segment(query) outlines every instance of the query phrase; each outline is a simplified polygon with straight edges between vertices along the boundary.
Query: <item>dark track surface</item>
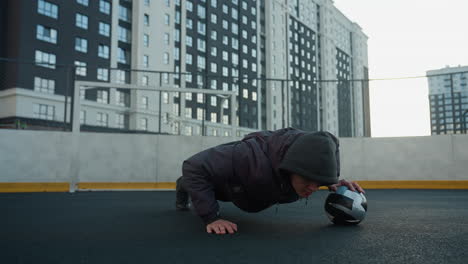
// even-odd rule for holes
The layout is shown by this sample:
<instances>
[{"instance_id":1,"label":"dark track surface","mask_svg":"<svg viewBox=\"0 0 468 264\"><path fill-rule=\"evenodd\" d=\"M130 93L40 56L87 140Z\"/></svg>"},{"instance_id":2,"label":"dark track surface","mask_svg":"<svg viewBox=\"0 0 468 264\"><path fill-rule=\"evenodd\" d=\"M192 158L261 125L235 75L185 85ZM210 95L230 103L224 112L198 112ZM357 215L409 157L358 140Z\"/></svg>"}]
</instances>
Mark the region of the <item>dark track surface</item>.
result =
<instances>
[{"instance_id":1,"label":"dark track surface","mask_svg":"<svg viewBox=\"0 0 468 264\"><path fill-rule=\"evenodd\" d=\"M245 213L228 203L221 203L222 214L228 219L237 223L239 227L239 234L221 236L206 233L201 221L192 212L177 212L173 209L174 192L116 192L62 193L32 193L0 194L0 263L97 263L102 264L113 263L305 263L468 263L468 190L367 190L369 211L367 217L359 226L343 227L330 225L323 211L323 203L328 192L323 191L313 194L306 205L304 201L278 206L256 214Z\"/></svg>"}]
</instances>

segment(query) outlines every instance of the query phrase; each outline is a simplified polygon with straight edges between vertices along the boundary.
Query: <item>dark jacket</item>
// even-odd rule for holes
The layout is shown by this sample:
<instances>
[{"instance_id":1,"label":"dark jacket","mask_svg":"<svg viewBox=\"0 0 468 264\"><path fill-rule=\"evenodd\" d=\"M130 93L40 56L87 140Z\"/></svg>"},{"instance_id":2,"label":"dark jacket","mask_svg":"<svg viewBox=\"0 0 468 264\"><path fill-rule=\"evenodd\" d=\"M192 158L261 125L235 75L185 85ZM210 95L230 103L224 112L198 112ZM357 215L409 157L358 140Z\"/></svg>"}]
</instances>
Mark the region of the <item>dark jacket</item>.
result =
<instances>
[{"instance_id":1,"label":"dark jacket","mask_svg":"<svg viewBox=\"0 0 468 264\"><path fill-rule=\"evenodd\" d=\"M290 182L289 173L279 168L288 150L299 137L312 133L290 128L274 131L265 131L255 132L245 136L242 140L221 145L205 150L184 161L183 166L183 187L190 194L193 206L198 214L206 224L210 223L219 218L219 206L217 200L233 202L239 208L248 212L257 212L265 209L276 203L286 203L293 202L299 199ZM339 176L339 150L338 139L328 132L314 132L318 135L333 139L336 145L336 152L337 176Z\"/></svg>"}]
</instances>

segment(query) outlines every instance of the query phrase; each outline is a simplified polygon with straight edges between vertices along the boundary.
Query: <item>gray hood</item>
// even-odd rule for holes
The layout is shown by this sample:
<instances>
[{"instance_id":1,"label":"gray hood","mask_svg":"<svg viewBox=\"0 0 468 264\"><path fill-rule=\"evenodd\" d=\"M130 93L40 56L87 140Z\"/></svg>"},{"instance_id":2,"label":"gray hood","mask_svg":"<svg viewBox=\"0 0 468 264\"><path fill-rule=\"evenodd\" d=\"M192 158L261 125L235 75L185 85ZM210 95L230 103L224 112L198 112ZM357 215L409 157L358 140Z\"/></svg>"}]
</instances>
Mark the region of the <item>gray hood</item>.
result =
<instances>
[{"instance_id":1,"label":"gray hood","mask_svg":"<svg viewBox=\"0 0 468 264\"><path fill-rule=\"evenodd\" d=\"M301 136L292 144L286 153L279 167L280 169L297 174L307 179L317 182L322 185L330 185L338 182L339 172L339 154L338 150L339 146L338 139L330 133L326 132L316 132L312 133L308 133Z\"/></svg>"}]
</instances>

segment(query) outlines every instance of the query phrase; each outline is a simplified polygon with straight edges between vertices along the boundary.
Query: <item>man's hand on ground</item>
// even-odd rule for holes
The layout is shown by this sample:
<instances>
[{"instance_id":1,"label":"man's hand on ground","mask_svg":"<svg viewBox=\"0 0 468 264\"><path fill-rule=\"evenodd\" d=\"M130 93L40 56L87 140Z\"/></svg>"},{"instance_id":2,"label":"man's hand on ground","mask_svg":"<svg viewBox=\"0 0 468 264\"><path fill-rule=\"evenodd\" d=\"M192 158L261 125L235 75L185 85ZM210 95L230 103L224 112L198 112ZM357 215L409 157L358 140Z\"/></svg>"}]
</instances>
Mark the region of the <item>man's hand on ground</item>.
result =
<instances>
[{"instance_id":1,"label":"man's hand on ground","mask_svg":"<svg viewBox=\"0 0 468 264\"><path fill-rule=\"evenodd\" d=\"M212 233L214 232L217 234L226 234L227 232L230 234L237 232L237 226L236 224L226 220L220 219L211 223L206 226L206 229L208 233Z\"/></svg>"},{"instance_id":2,"label":"man's hand on ground","mask_svg":"<svg viewBox=\"0 0 468 264\"><path fill-rule=\"evenodd\" d=\"M364 189L359 186L358 183L350 181L342 180L341 180L336 184L335 184L328 186L329 190L332 191L336 191L338 186L347 186L351 191L355 191L357 190L358 192L365 193Z\"/></svg>"}]
</instances>

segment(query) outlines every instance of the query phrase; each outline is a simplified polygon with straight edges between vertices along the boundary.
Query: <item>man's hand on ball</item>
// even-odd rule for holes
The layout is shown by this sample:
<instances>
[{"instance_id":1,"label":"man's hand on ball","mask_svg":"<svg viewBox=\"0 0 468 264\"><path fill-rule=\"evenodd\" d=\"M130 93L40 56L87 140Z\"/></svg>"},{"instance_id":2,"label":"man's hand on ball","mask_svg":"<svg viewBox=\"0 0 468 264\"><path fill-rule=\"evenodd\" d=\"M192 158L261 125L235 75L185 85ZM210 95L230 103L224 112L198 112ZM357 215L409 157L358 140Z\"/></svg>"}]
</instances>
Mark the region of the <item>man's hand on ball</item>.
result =
<instances>
[{"instance_id":1,"label":"man's hand on ball","mask_svg":"<svg viewBox=\"0 0 468 264\"><path fill-rule=\"evenodd\" d=\"M365 193L364 189L360 187L358 183L350 181L342 180L341 180L336 184L335 184L328 186L329 190L332 191L336 192L338 187L341 186L345 186L352 191L357 191L363 193Z\"/></svg>"}]
</instances>

